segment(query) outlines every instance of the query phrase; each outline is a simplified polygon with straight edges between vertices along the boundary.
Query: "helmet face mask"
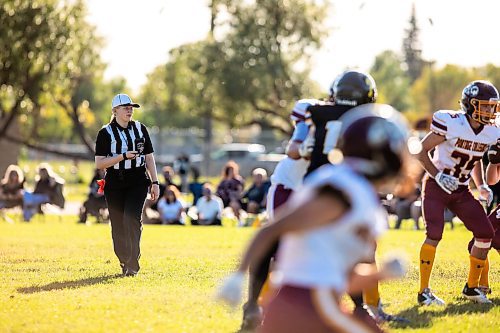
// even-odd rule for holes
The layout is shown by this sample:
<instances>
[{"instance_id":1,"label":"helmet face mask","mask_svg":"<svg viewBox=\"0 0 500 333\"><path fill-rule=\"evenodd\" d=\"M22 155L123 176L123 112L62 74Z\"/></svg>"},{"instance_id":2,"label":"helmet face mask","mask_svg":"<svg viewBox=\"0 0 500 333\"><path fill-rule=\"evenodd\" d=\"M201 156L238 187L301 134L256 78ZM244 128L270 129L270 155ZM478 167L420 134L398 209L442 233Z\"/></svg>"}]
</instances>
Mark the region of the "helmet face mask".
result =
<instances>
[{"instance_id":1,"label":"helmet face mask","mask_svg":"<svg viewBox=\"0 0 500 333\"><path fill-rule=\"evenodd\" d=\"M489 125L494 124L498 114L500 110L500 101L496 100L492 100L486 101L473 98L470 102L474 109L471 116L472 119L482 124Z\"/></svg>"},{"instance_id":2,"label":"helmet face mask","mask_svg":"<svg viewBox=\"0 0 500 333\"><path fill-rule=\"evenodd\" d=\"M490 82L479 80L478 81L474 81L469 84L463 89L462 96L460 103L462 110L474 120L485 125L493 125L500 111L500 105L499 94L496 88Z\"/></svg>"}]
</instances>

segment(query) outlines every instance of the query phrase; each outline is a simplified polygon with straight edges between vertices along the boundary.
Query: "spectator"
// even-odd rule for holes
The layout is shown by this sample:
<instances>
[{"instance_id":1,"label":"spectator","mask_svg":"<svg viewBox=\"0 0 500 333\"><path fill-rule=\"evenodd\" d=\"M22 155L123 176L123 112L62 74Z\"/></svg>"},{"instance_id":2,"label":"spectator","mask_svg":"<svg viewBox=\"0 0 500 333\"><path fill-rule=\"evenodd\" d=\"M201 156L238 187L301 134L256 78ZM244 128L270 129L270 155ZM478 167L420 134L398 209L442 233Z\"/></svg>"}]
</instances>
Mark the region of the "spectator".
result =
<instances>
[{"instance_id":1,"label":"spectator","mask_svg":"<svg viewBox=\"0 0 500 333\"><path fill-rule=\"evenodd\" d=\"M26 191L24 195L23 216L25 221L29 222L34 215L42 212L41 205L48 203L53 204L64 209L65 199L62 192L65 181L53 171L50 165L45 163L43 163L38 166L38 174L36 178L35 190L31 193Z\"/></svg>"},{"instance_id":2,"label":"spectator","mask_svg":"<svg viewBox=\"0 0 500 333\"><path fill-rule=\"evenodd\" d=\"M208 183L204 183L202 190L203 196L198 200L196 206L197 216L191 216L191 225L221 225L221 216L223 208L222 200L218 197L212 194L212 186Z\"/></svg>"},{"instance_id":3,"label":"spectator","mask_svg":"<svg viewBox=\"0 0 500 333\"><path fill-rule=\"evenodd\" d=\"M177 188L173 185L169 185L166 189L163 197L159 200L158 205L158 210L160 214L160 218L163 224L168 225L184 225L184 208L183 204L180 200L180 194Z\"/></svg>"},{"instance_id":4,"label":"spectator","mask_svg":"<svg viewBox=\"0 0 500 333\"><path fill-rule=\"evenodd\" d=\"M413 182L408 181L397 185L394 191L395 200L394 207L394 213L396 214L397 218L394 229L400 229L403 220L406 219L413 218L412 211L412 206L414 206L415 201L419 200L421 191L420 190L420 184L416 184ZM415 220L415 229L419 231L419 219L418 216Z\"/></svg>"},{"instance_id":5,"label":"spectator","mask_svg":"<svg viewBox=\"0 0 500 333\"><path fill-rule=\"evenodd\" d=\"M159 184L159 198L164 197L165 189L172 185L179 190L179 186L173 182L173 178L175 174L173 168L170 166L165 166L162 168L162 172L164 179L164 184ZM158 211L158 201L146 200L145 205L142 216L144 223L154 223L155 217L152 218L146 214L148 207L154 211Z\"/></svg>"},{"instance_id":6,"label":"spectator","mask_svg":"<svg viewBox=\"0 0 500 333\"><path fill-rule=\"evenodd\" d=\"M267 193L270 187L270 182L267 178L267 171L261 168L257 168L252 171L253 182L249 189L244 193L242 197L243 205L244 209L249 213L256 214L265 209L266 205L266 199Z\"/></svg>"},{"instance_id":7,"label":"spectator","mask_svg":"<svg viewBox=\"0 0 500 333\"><path fill-rule=\"evenodd\" d=\"M193 178L193 180L188 186L189 190L192 194L193 196L193 200L192 205L195 206L199 198L203 195L202 191L203 187L203 183L202 183L198 181L200 173L198 169L192 166L191 170Z\"/></svg>"},{"instance_id":8,"label":"spectator","mask_svg":"<svg viewBox=\"0 0 500 333\"><path fill-rule=\"evenodd\" d=\"M101 194L99 191L99 187L98 180L104 179L105 175L105 171L101 169L95 169L93 177L89 186L89 193L86 201L85 201L80 209L79 220L80 223L85 223L87 219L87 215L89 214L98 218L98 220L106 220L106 218L101 215L102 210L107 209L107 205L105 197L103 191Z\"/></svg>"},{"instance_id":9,"label":"spectator","mask_svg":"<svg viewBox=\"0 0 500 333\"><path fill-rule=\"evenodd\" d=\"M181 182L180 190L185 193L186 191L187 193L188 181L188 173L190 168L190 164L189 157L185 154L181 154L175 162L174 160L174 168L179 176L180 176Z\"/></svg>"},{"instance_id":10,"label":"spectator","mask_svg":"<svg viewBox=\"0 0 500 333\"><path fill-rule=\"evenodd\" d=\"M19 166L15 165L10 165L7 169L1 182L0 189L0 209L5 208L10 208L23 205L23 196L24 176L23 172Z\"/></svg>"},{"instance_id":11,"label":"spectator","mask_svg":"<svg viewBox=\"0 0 500 333\"><path fill-rule=\"evenodd\" d=\"M216 194L221 198L225 207L229 207L231 208L236 219L240 220L241 201L240 203L243 187L243 178L239 174L239 167L237 163L231 160L232 161L227 162L222 171L222 179L217 188Z\"/></svg>"}]
</instances>

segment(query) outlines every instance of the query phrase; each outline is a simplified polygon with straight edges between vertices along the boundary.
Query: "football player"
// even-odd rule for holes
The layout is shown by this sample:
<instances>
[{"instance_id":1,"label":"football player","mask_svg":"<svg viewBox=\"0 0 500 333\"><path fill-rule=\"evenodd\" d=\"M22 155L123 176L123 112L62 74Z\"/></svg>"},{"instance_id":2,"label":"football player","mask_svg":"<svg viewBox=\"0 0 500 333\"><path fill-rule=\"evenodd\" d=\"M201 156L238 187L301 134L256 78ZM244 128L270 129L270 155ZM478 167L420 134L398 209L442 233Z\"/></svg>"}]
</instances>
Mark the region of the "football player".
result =
<instances>
[{"instance_id":1,"label":"football player","mask_svg":"<svg viewBox=\"0 0 500 333\"><path fill-rule=\"evenodd\" d=\"M294 106L290 118L294 125L294 131L287 147L287 157L278 163L271 177L271 186L267 195L267 203L266 207L268 219L271 224L274 219L275 211L286 202L295 189L301 185L309 163L308 158L303 158L310 153L304 147L303 143L307 136L309 130L308 126L305 122L305 105L309 105L310 100L299 100ZM271 262L278 248L279 242L276 242L269 250L260 262L251 265L249 269L248 301L243 305L243 317L241 330L253 330L261 324L262 318L262 311L258 301L268 276Z\"/></svg>"},{"instance_id":2,"label":"football player","mask_svg":"<svg viewBox=\"0 0 500 333\"><path fill-rule=\"evenodd\" d=\"M468 84L463 90L460 102L461 110L457 111L442 110L434 113L429 133L422 139L422 150L417 156L426 171L423 181L422 208L426 229L426 238L420 250L420 288L417 299L420 305L442 305L446 303L434 294L429 287L429 282L437 248L442 236L444 225L444 211L445 207L451 210L475 236L469 259L470 263L468 279L462 292L465 297L478 303L492 303L479 287L479 281L494 234L494 230L480 202L474 198L469 189L469 181L472 176L482 198L490 199L493 193L483 181L482 157L490 145L495 144L500 136L500 129L493 125L499 109L499 95L497 90L490 82L477 80ZM428 153L434 149L432 157Z\"/></svg>"},{"instance_id":3,"label":"football player","mask_svg":"<svg viewBox=\"0 0 500 333\"><path fill-rule=\"evenodd\" d=\"M497 144L489 147L488 156L489 163L486 170L486 183L489 185L494 185L500 181L500 142L497 142ZM495 230L495 234L492 240L491 247L500 253L500 205L497 205L488 216L489 219L492 225ZM486 294L491 294L491 289L489 286L489 261L487 256L485 262L485 263L479 279L479 284L478 288ZM474 237L469 243L468 249L470 254L474 241Z\"/></svg>"},{"instance_id":4,"label":"football player","mask_svg":"<svg viewBox=\"0 0 500 333\"><path fill-rule=\"evenodd\" d=\"M354 70L349 70L344 72L335 79L330 88L330 97L327 102L309 103L306 110L306 120L311 126L310 135L313 135L310 163L307 173L307 175L323 165L331 163L336 163L334 154L341 125L340 119L343 115L348 113L357 106L376 102L377 96L377 91L375 81L369 74ZM350 295L355 305L354 314L369 320L366 315L366 308L370 311L371 316L378 322L385 321L406 321L405 319L387 314L382 309L382 305L377 284L375 286L366 290L358 295ZM375 266L375 256L369 260Z\"/></svg>"},{"instance_id":5,"label":"football player","mask_svg":"<svg viewBox=\"0 0 500 333\"><path fill-rule=\"evenodd\" d=\"M385 186L401 171L406 155L406 130L398 120L400 116L391 106L371 104L362 107L367 113L361 111L354 117L346 118L341 129L339 147L344 161L336 166L326 165L313 172L278 213L274 222L259 230L245 253L237 271L227 279L220 290L219 297L233 304L238 302L245 273L249 265L258 261L277 240L281 238L277 258L277 267L272 279L281 287L279 292L268 305L261 332L374 332L371 328L339 309L340 298L347 291L359 291L366 286L388 278L401 277L405 273L398 259L381 266L380 271L374 270L358 264L374 254L375 240L387 226L387 215L379 200L376 191L380 186Z\"/></svg>"}]
</instances>

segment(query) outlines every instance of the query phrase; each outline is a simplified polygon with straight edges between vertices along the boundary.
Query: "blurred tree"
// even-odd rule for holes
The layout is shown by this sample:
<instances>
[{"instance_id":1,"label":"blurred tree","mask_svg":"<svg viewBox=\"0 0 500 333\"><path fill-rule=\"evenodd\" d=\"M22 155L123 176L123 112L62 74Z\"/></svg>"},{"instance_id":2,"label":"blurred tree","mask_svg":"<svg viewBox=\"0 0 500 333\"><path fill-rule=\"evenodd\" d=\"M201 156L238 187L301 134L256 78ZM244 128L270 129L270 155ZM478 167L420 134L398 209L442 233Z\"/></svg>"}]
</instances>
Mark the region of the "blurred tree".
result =
<instances>
[{"instance_id":1,"label":"blurred tree","mask_svg":"<svg viewBox=\"0 0 500 333\"><path fill-rule=\"evenodd\" d=\"M412 87L411 95L415 103L415 109L413 113L413 119L428 117L434 112L438 110L459 110L459 102L462 91L466 84L473 80L473 74L471 70L461 67L453 65L447 65L443 68L438 70L434 69L431 62L424 69L420 78L416 81Z\"/></svg>"},{"instance_id":2,"label":"blurred tree","mask_svg":"<svg viewBox=\"0 0 500 333\"><path fill-rule=\"evenodd\" d=\"M327 6L316 1L280 0L259 0L251 1L232 1L226 8L229 18L222 27L229 30L222 43L222 50L226 64L222 68L221 74L224 78L224 95L242 110L235 117L227 118L229 126L242 126L254 124L265 124L287 134L291 129L288 117L291 104L300 97L314 95L318 89L309 79L309 61L311 53L318 48L325 33L323 24Z\"/></svg>"},{"instance_id":3,"label":"blurred tree","mask_svg":"<svg viewBox=\"0 0 500 333\"><path fill-rule=\"evenodd\" d=\"M405 112L411 109L410 86L409 78L403 67L400 57L394 51L384 51L376 57L374 63L371 68L370 72L376 83L379 95L378 102L390 104L398 110L402 112Z\"/></svg>"},{"instance_id":4,"label":"blurred tree","mask_svg":"<svg viewBox=\"0 0 500 333\"><path fill-rule=\"evenodd\" d=\"M53 0L4 0L0 6L0 19L2 23L0 34L0 140L22 144L26 146L54 153L62 153L44 146L39 143L51 138L62 139L71 139L75 135L88 146L89 153L83 155L90 157L93 146L85 133L84 124L92 122L92 116L89 110L89 101L93 85L101 79L103 66L99 59L100 40L95 35L94 28L85 21L86 11L83 0L64 2ZM18 120L22 126L20 133L11 133L9 130ZM78 154L66 154L62 155L78 156Z\"/></svg>"},{"instance_id":5,"label":"blurred tree","mask_svg":"<svg viewBox=\"0 0 500 333\"><path fill-rule=\"evenodd\" d=\"M422 58L422 52L419 39L419 34L420 30L417 24L416 15L415 4L413 4L409 24L409 28L405 30L406 35L403 41L403 47L404 61L406 65L408 74L410 78L410 83L412 83L419 78L421 74L425 64L424 60Z\"/></svg>"}]
</instances>

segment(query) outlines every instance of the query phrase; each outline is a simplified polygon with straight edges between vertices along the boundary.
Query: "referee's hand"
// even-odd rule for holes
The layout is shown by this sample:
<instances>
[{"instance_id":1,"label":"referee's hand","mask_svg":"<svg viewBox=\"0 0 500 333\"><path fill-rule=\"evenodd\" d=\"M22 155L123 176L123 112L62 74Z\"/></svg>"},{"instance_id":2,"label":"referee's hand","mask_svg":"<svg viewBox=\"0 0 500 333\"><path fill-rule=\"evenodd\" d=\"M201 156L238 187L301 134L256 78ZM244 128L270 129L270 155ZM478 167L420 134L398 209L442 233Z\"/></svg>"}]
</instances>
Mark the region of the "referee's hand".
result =
<instances>
[{"instance_id":1,"label":"referee's hand","mask_svg":"<svg viewBox=\"0 0 500 333\"><path fill-rule=\"evenodd\" d=\"M124 154L126 158L123 159L126 159L130 160L134 159L138 156L138 152L136 151L128 151L125 153Z\"/></svg>"},{"instance_id":2,"label":"referee's hand","mask_svg":"<svg viewBox=\"0 0 500 333\"><path fill-rule=\"evenodd\" d=\"M152 184L150 188L150 200L155 201L159 198L159 185L157 184Z\"/></svg>"}]
</instances>

